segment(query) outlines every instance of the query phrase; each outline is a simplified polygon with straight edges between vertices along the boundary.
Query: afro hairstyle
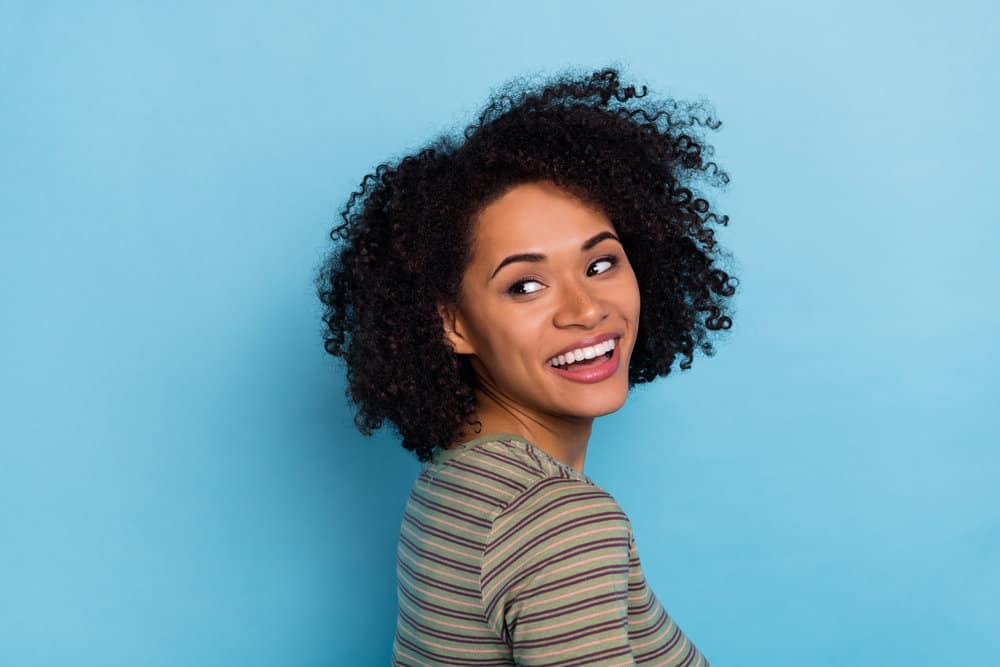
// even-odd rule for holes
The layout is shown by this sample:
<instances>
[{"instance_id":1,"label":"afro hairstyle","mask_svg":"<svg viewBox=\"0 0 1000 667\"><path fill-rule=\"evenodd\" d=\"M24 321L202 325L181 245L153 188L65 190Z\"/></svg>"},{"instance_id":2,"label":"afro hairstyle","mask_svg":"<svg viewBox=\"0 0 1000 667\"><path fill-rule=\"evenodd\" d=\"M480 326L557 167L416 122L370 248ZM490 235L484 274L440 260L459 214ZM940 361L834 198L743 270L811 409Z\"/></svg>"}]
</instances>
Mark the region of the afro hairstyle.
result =
<instances>
[{"instance_id":1,"label":"afro hairstyle","mask_svg":"<svg viewBox=\"0 0 1000 667\"><path fill-rule=\"evenodd\" d=\"M467 356L456 354L445 339L438 304L455 304L472 246L470 234L476 213L514 186L529 182L550 181L605 213L617 231L640 288L642 311L628 373L629 389L668 374L677 359L681 369L690 369L696 348L711 357L714 333L732 327L730 300L739 281L719 265L728 255L717 244L713 227L728 224L729 216L717 214L696 187L700 181L721 188L730 178L711 158L714 150L703 140L701 128L717 129L721 124L705 109L705 104L653 98L645 86L625 85L615 67L586 74L564 72L534 85L518 79L496 90L473 124L458 135L444 134L413 153L378 166L363 179L341 210L342 221L328 233L335 246L323 258L314 281L323 309L324 350L346 364L347 398L355 405L354 424L367 437L388 421L402 437L402 446L424 462L455 441L465 424L475 424L475 378Z\"/></svg>"}]
</instances>

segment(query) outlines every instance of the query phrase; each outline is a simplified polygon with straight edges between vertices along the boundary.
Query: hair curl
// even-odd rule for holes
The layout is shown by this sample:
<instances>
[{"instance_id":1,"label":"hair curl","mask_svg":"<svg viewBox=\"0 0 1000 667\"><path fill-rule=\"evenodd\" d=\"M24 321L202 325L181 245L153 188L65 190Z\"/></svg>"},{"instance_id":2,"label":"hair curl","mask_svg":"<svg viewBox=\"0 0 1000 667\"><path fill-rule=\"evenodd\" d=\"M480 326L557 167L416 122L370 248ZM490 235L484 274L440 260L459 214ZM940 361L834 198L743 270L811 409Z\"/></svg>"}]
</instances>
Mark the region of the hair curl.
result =
<instances>
[{"instance_id":1,"label":"hair curl","mask_svg":"<svg viewBox=\"0 0 1000 667\"><path fill-rule=\"evenodd\" d=\"M712 152L695 127L719 128L702 104L647 98L647 88L622 84L617 69L609 68L586 75L563 73L536 86L513 82L500 89L460 138L444 135L394 164L379 164L350 196L341 213L343 221L329 233L336 246L323 261L315 281L323 305L325 351L345 360L348 398L358 407L353 422L368 437L388 420L402 436L402 446L427 462L437 447L447 447L475 413L474 377L467 357L455 354L443 336L443 323L435 305L455 303L471 251L470 224L479 210L514 186L526 182L551 181L605 212L616 229L639 283L642 311L628 374L629 388L668 375L677 356L682 369L690 368L696 347L710 357L714 352L709 333L730 328L729 301L739 281L717 265L721 252L710 225L728 224L693 187L697 179L723 187L729 176L708 158Z\"/></svg>"}]
</instances>

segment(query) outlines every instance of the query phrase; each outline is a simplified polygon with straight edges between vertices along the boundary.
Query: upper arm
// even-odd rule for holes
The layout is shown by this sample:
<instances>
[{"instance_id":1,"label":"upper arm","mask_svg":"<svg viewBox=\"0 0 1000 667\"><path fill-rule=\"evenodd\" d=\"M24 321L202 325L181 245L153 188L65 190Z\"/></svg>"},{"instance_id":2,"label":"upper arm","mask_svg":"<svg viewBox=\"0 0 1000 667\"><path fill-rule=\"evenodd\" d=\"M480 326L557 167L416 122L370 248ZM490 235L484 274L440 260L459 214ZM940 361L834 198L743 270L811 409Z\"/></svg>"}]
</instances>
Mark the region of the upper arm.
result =
<instances>
[{"instance_id":1,"label":"upper arm","mask_svg":"<svg viewBox=\"0 0 1000 667\"><path fill-rule=\"evenodd\" d=\"M630 528L627 518L613 498L604 490L580 480L555 478L536 483L496 518L484 548L480 581L486 619L495 632L511 646L517 665L569 664L593 666L634 665L628 634L628 595Z\"/></svg>"}]
</instances>

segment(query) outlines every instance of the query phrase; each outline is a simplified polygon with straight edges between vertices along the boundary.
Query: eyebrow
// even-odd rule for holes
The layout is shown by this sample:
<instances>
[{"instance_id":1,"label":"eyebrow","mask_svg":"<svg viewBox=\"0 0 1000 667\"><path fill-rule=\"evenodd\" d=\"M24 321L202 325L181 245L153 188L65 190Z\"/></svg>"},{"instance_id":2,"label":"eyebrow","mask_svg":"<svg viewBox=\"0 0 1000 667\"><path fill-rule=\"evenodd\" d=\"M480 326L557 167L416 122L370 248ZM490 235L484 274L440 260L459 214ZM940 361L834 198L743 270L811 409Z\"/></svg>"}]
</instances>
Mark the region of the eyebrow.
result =
<instances>
[{"instance_id":1,"label":"eyebrow","mask_svg":"<svg viewBox=\"0 0 1000 667\"><path fill-rule=\"evenodd\" d=\"M502 260L488 280L492 280L499 271L508 264L516 262L540 262L546 259L545 254L533 253L522 253L509 256ZM612 239L621 243L616 235L609 231L602 231L589 239L582 244L581 249L584 252L589 250L605 239Z\"/></svg>"}]
</instances>

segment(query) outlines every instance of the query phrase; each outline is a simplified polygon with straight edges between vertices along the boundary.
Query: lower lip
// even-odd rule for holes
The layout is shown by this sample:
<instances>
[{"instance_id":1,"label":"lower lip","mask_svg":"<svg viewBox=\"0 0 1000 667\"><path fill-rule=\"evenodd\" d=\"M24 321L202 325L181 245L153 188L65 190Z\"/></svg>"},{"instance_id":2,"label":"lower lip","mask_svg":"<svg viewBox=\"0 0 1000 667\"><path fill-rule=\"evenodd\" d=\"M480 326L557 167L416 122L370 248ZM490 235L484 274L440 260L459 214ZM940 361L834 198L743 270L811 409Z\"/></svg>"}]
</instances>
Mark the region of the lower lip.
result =
<instances>
[{"instance_id":1,"label":"lower lip","mask_svg":"<svg viewBox=\"0 0 1000 667\"><path fill-rule=\"evenodd\" d=\"M617 339L610 358L599 364L571 370L559 368L546 364L549 369L558 375L570 380L583 383L593 383L601 381L615 374L619 366L619 350L621 339Z\"/></svg>"}]
</instances>

